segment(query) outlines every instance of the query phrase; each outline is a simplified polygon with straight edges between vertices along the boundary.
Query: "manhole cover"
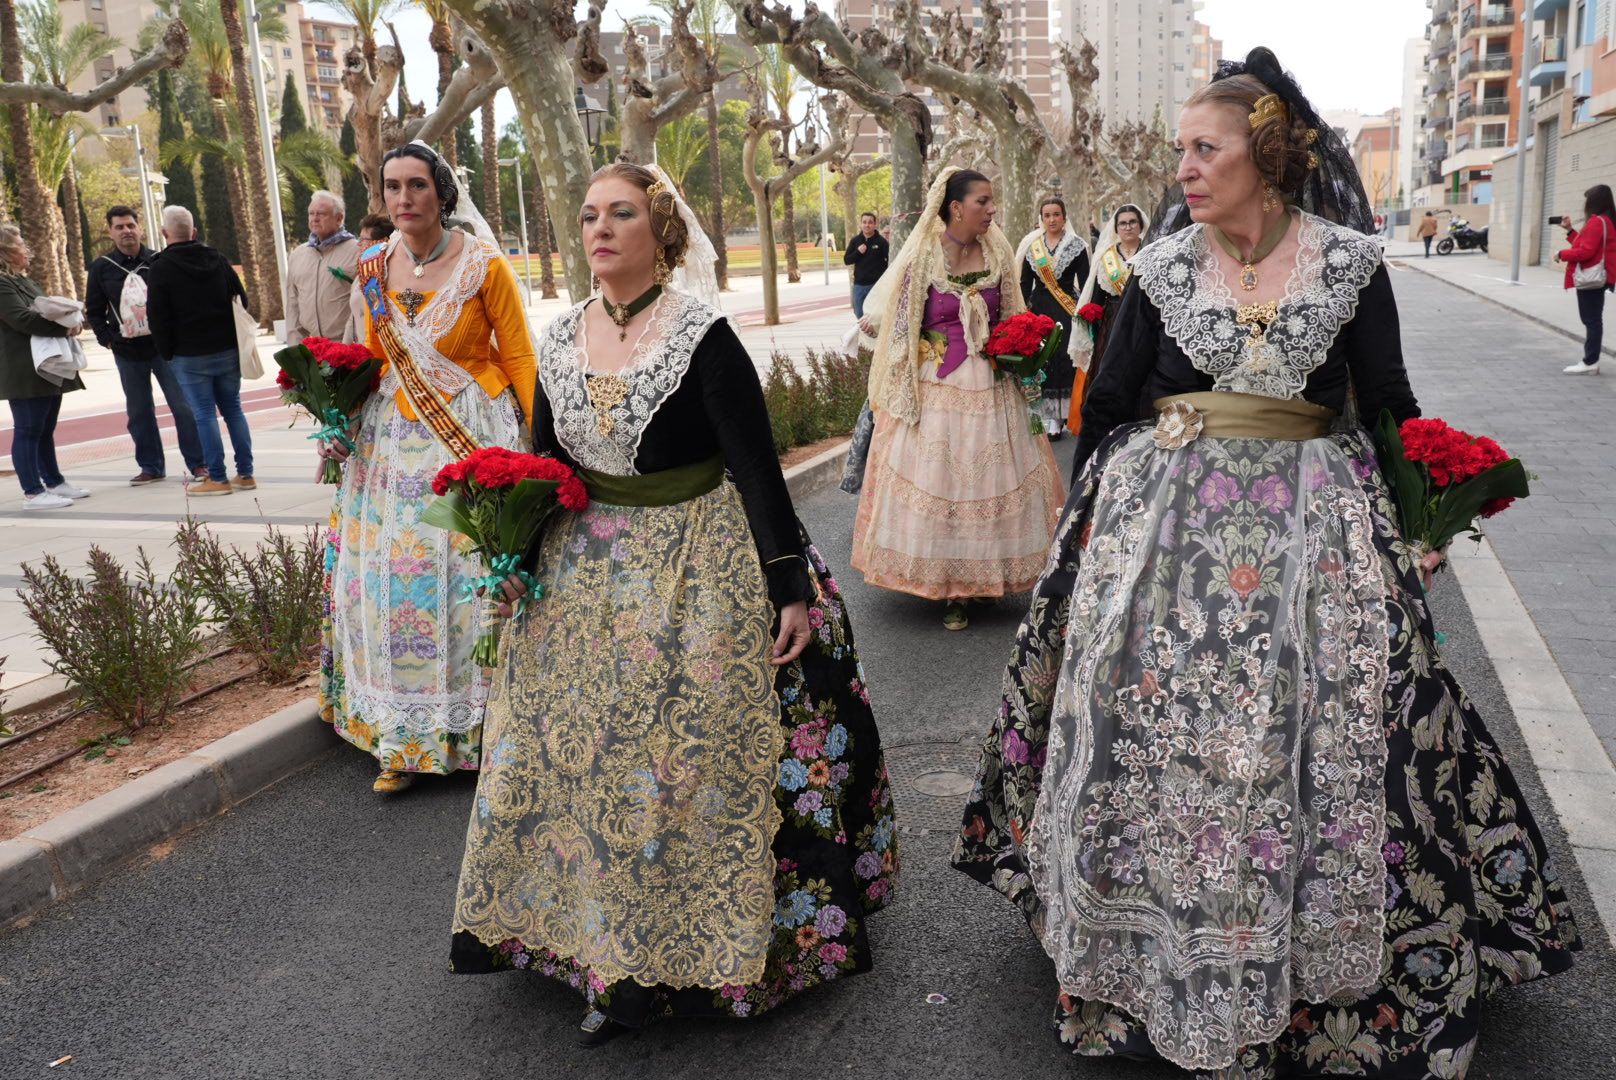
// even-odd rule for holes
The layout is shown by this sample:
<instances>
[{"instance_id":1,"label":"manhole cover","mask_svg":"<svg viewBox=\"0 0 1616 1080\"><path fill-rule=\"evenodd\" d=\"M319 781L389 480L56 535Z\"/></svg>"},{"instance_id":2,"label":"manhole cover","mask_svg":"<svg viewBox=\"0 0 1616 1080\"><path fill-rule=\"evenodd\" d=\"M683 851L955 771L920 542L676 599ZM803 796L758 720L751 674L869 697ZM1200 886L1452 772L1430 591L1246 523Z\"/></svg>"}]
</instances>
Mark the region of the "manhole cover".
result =
<instances>
[{"instance_id":1,"label":"manhole cover","mask_svg":"<svg viewBox=\"0 0 1616 1080\"><path fill-rule=\"evenodd\" d=\"M939 832L951 834L959 829L966 800L974 784L980 753L980 737L972 736L963 741L908 744L886 749L886 758L893 785L900 831L908 832Z\"/></svg>"}]
</instances>

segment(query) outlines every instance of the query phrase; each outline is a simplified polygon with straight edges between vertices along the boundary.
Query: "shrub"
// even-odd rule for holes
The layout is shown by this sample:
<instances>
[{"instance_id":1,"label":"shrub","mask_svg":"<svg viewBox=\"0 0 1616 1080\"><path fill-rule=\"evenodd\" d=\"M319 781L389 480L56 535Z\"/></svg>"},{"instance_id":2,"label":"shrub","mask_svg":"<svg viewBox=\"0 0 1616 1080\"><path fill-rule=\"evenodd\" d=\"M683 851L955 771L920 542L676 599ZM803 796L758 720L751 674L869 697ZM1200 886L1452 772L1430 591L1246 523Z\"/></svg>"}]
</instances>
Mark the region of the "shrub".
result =
<instances>
[{"instance_id":1,"label":"shrub","mask_svg":"<svg viewBox=\"0 0 1616 1080\"><path fill-rule=\"evenodd\" d=\"M167 581L160 580L143 548L139 551L133 581L114 557L93 545L88 554L89 577L81 578L69 574L53 556L46 556L42 567L23 566L26 588L18 592L40 638L56 653L50 668L75 684L82 702L125 728L134 729L162 719L189 681L188 665L203 650L199 631L204 622L200 595L182 567Z\"/></svg>"},{"instance_id":2,"label":"shrub","mask_svg":"<svg viewBox=\"0 0 1616 1080\"><path fill-rule=\"evenodd\" d=\"M865 400L869 358L832 351L821 352L810 349L805 356L806 378L788 355L778 351L772 354L770 367L764 382L764 393L777 452L782 454L795 447L811 444L823 438L851 432Z\"/></svg>"},{"instance_id":3,"label":"shrub","mask_svg":"<svg viewBox=\"0 0 1616 1080\"><path fill-rule=\"evenodd\" d=\"M256 658L270 681L285 682L296 676L318 649L323 603L324 548L317 531L311 528L299 540L271 526L265 539L252 549L240 550L222 543L216 535L194 520L186 520L175 537L182 564L211 609L209 619L220 627L229 643Z\"/></svg>"}]
</instances>

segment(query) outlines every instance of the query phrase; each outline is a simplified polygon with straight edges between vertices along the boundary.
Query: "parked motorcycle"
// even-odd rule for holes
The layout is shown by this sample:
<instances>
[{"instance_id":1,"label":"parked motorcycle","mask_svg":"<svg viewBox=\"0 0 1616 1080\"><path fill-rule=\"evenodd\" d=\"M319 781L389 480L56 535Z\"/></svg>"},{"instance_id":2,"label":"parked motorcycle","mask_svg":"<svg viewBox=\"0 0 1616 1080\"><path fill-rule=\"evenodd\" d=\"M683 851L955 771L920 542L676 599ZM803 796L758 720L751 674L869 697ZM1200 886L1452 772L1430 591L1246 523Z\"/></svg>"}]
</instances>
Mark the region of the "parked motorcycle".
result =
<instances>
[{"instance_id":1,"label":"parked motorcycle","mask_svg":"<svg viewBox=\"0 0 1616 1080\"><path fill-rule=\"evenodd\" d=\"M1445 256L1457 250L1466 251L1478 249L1484 253L1488 253L1488 228L1474 230L1466 220L1447 211L1441 212L1450 214L1448 235L1440 239L1435 246L1437 254Z\"/></svg>"}]
</instances>

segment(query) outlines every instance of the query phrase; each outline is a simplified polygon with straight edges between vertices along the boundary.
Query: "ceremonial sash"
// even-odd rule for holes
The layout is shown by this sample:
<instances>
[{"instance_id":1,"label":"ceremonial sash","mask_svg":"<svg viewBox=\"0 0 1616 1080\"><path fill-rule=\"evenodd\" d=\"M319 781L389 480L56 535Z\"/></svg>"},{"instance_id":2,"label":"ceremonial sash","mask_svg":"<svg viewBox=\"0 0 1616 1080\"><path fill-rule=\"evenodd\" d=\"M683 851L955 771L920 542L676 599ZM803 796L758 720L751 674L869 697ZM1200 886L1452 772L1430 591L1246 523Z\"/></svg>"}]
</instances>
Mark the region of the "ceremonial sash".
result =
<instances>
[{"instance_id":1,"label":"ceremonial sash","mask_svg":"<svg viewBox=\"0 0 1616 1080\"><path fill-rule=\"evenodd\" d=\"M1055 300L1070 316L1076 311L1077 301L1061 287L1054 269L1053 259L1047 247L1044 236L1040 235L1034 239L1029 250L1029 254L1034 271Z\"/></svg>"},{"instance_id":2,"label":"ceremonial sash","mask_svg":"<svg viewBox=\"0 0 1616 1080\"><path fill-rule=\"evenodd\" d=\"M372 324L385 356L414 412L428 427L456 460L463 459L479 448L475 440L449 408L443 398L423 375L393 322L387 298L387 265L388 245L384 242L372 246L361 258L358 268L363 296L370 313Z\"/></svg>"},{"instance_id":3,"label":"ceremonial sash","mask_svg":"<svg viewBox=\"0 0 1616 1080\"><path fill-rule=\"evenodd\" d=\"M1113 247L1106 250L1100 257L1101 270L1108 282L1115 287L1111 290L1114 295L1119 295L1131 276L1132 266L1120 256L1119 248Z\"/></svg>"}]
</instances>

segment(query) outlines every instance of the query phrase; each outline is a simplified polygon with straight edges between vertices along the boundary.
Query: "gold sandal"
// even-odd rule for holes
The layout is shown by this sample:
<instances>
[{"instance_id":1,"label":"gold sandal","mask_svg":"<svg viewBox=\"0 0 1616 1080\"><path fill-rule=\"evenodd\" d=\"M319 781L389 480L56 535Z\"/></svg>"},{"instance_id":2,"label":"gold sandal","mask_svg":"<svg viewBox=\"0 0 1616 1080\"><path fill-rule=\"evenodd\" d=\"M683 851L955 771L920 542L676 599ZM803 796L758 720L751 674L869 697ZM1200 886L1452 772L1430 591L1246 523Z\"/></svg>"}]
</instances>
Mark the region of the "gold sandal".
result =
<instances>
[{"instance_id":1,"label":"gold sandal","mask_svg":"<svg viewBox=\"0 0 1616 1080\"><path fill-rule=\"evenodd\" d=\"M373 784L373 791L382 794L397 794L407 789L414 783L415 777L413 773L390 769L384 769L379 774Z\"/></svg>"}]
</instances>

